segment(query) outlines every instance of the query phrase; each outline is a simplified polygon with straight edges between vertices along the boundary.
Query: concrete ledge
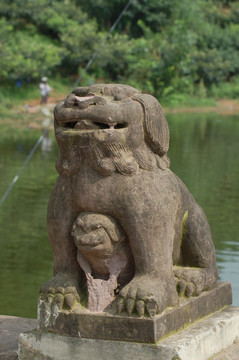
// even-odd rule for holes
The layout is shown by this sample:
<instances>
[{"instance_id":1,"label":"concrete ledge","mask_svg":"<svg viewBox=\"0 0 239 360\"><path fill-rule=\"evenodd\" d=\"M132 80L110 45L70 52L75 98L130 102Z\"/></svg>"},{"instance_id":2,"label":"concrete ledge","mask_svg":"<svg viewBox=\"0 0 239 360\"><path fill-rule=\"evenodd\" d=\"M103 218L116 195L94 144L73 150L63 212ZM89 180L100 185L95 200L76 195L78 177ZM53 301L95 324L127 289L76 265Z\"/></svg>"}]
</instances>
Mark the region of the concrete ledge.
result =
<instances>
[{"instance_id":1,"label":"concrete ledge","mask_svg":"<svg viewBox=\"0 0 239 360\"><path fill-rule=\"evenodd\" d=\"M197 322L196 324L189 327L183 331L170 337L159 343L162 346L169 349L175 349L180 360L207 360L212 356L231 346L237 339L239 335L239 307L230 307L216 313L205 319Z\"/></svg>"},{"instance_id":2,"label":"concrete ledge","mask_svg":"<svg viewBox=\"0 0 239 360\"><path fill-rule=\"evenodd\" d=\"M93 339L77 338L50 333L41 333L34 331L29 333L21 334L19 344L19 360L64 360L68 359L75 360L108 360L108 359L121 360L207 360L212 356L233 344L239 335L239 308L233 307L229 307L206 318L197 322L186 329L155 344L136 343L123 341L101 340Z\"/></svg>"}]
</instances>

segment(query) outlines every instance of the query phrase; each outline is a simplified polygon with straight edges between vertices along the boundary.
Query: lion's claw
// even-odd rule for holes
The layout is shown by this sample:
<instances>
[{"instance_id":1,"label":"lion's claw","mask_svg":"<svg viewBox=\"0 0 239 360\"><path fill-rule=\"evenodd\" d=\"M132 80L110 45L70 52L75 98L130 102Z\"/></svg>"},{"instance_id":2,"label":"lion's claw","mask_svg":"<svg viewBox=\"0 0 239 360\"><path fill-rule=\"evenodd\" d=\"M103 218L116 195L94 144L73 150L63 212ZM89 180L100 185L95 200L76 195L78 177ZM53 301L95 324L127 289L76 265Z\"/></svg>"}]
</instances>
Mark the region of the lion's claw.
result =
<instances>
[{"instance_id":1,"label":"lion's claw","mask_svg":"<svg viewBox=\"0 0 239 360\"><path fill-rule=\"evenodd\" d=\"M149 299L146 304L146 307L149 314L151 318L155 316L158 312L158 306L155 300L152 298L153 299Z\"/></svg>"},{"instance_id":2,"label":"lion's claw","mask_svg":"<svg viewBox=\"0 0 239 360\"><path fill-rule=\"evenodd\" d=\"M184 280L183 279L178 281L178 279L176 280L177 286L177 291L179 295L179 296L183 296L185 293L186 288L187 286L187 282Z\"/></svg>"},{"instance_id":3,"label":"lion's claw","mask_svg":"<svg viewBox=\"0 0 239 360\"><path fill-rule=\"evenodd\" d=\"M73 293L69 293L65 295L65 303L67 307L68 305L68 308L72 309L74 305L76 298L74 294Z\"/></svg>"},{"instance_id":4,"label":"lion's claw","mask_svg":"<svg viewBox=\"0 0 239 360\"><path fill-rule=\"evenodd\" d=\"M117 313L119 314L125 310L125 299L122 297L120 297L117 302Z\"/></svg>"},{"instance_id":5,"label":"lion's claw","mask_svg":"<svg viewBox=\"0 0 239 360\"><path fill-rule=\"evenodd\" d=\"M64 302L64 298L63 294L59 293L56 293L55 297L54 295L54 302L56 306L57 304L58 309L62 309L63 307Z\"/></svg>"},{"instance_id":6,"label":"lion's claw","mask_svg":"<svg viewBox=\"0 0 239 360\"><path fill-rule=\"evenodd\" d=\"M136 310L139 316L139 317L143 317L145 313L145 304L143 300L138 300L136 303Z\"/></svg>"},{"instance_id":7,"label":"lion's claw","mask_svg":"<svg viewBox=\"0 0 239 360\"><path fill-rule=\"evenodd\" d=\"M132 314L135 304L135 301L133 299L129 298L127 299L126 300L126 306L127 312L129 316Z\"/></svg>"},{"instance_id":8,"label":"lion's claw","mask_svg":"<svg viewBox=\"0 0 239 360\"><path fill-rule=\"evenodd\" d=\"M53 296L55 293L55 289L52 287L46 289L48 290L46 291L49 295Z\"/></svg>"},{"instance_id":9,"label":"lion's claw","mask_svg":"<svg viewBox=\"0 0 239 360\"><path fill-rule=\"evenodd\" d=\"M188 298L194 295L195 293L196 287L193 283L189 282L187 285L185 292L186 297L188 297Z\"/></svg>"}]
</instances>

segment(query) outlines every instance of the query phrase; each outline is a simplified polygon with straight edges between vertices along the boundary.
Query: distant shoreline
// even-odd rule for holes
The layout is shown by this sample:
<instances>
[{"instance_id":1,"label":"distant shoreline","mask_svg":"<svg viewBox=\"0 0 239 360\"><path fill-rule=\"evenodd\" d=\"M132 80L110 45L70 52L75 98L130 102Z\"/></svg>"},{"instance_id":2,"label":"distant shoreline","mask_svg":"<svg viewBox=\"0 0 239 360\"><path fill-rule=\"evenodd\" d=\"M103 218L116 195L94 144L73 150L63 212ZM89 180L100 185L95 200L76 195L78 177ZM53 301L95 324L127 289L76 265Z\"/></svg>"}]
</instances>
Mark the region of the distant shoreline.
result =
<instances>
[{"instance_id":1,"label":"distant shoreline","mask_svg":"<svg viewBox=\"0 0 239 360\"><path fill-rule=\"evenodd\" d=\"M222 115L230 115L239 114L239 100L231 99L219 99L221 100L216 100L216 105L214 106L190 106L188 107L184 105L185 106L179 107L171 107L166 104L163 106L163 110L166 114L169 113L218 113ZM55 98L53 97L49 98L49 106L57 103L65 97L64 95ZM29 105L31 106L37 104L39 104L39 100L33 100Z\"/></svg>"},{"instance_id":2,"label":"distant shoreline","mask_svg":"<svg viewBox=\"0 0 239 360\"><path fill-rule=\"evenodd\" d=\"M217 113L221 115L232 115L239 114L239 102L238 100L228 99L224 99L220 100L216 100L216 106L194 107L176 107L178 108L163 107L165 114L170 114L177 113L175 114L188 113Z\"/></svg>"},{"instance_id":3,"label":"distant shoreline","mask_svg":"<svg viewBox=\"0 0 239 360\"><path fill-rule=\"evenodd\" d=\"M0 124L6 125L7 124L20 128L26 128L39 130L42 129L42 123L46 117L43 113L42 109L46 107L50 110L52 115L50 116L53 120L53 110L55 105L66 96L61 94L60 95L56 94L58 95L54 97L53 96L48 99L48 103L44 105L40 105L40 99L32 99L20 104L19 103L2 114L0 118ZM224 115L226 116L239 114L239 100L231 99L223 99L215 101L216 105L208 106L184 106L172 106L165 104L162 105L163 110L166 115L169 114L212 113L216 113L223 116ZM49 128L52 129L53 125Z\"/></svg>"}]
</instances>

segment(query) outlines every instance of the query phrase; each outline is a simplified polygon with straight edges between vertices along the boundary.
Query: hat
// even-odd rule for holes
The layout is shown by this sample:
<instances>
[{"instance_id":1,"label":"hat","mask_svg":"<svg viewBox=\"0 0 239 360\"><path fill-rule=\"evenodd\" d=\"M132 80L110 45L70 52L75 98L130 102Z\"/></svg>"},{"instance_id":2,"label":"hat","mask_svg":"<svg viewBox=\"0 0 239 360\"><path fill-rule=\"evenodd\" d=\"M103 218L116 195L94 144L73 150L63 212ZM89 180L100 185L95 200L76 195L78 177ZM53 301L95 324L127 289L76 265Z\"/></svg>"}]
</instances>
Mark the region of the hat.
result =
<instances>
[{"instance_id":1,"label":"hat","mask_svg":"<svg viewBox=\"0 0 239 360\"><path fill-rule=\"evenodd\" d=\"M43 82L47 82L48 78L46 77L42 77L41 81Z\"/></svg>"}]
</instances>

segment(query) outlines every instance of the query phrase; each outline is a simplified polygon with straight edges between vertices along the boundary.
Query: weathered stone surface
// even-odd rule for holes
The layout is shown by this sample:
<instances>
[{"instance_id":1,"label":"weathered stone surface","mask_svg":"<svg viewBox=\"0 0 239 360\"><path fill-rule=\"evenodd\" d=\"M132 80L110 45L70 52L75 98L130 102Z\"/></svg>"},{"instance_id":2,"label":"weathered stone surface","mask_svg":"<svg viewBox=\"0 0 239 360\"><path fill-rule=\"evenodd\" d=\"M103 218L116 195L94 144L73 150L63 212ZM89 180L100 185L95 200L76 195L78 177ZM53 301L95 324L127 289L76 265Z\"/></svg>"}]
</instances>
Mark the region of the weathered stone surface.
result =
<instances>
[{"instance_id":1,"label":"weathered stone surface","mask_svg":"<svg viewBox=\"0 0 239 360\"><path fill-rule=\"evenodd\" d=\"M0 360L16 360L17 356L18 340L20 333L31 330L35 329L37 326L37 319L28 319L11 316L1 315L0 318Z\"/></svg>"},{"instance_id":2,"label":"weathered stone surface","mask_svg":"<svg viewBox=\"0 0 239 360\"><path fill-rule=\"evenodd\" d=\"M226 306L231 304L232 300L231 283L219 282L215 288L207 292L203 292L200 296L189 299L181 300L180 306L169 309L158 315L153 318L145 317L140 318L136 316L116 316L105 313L100 314L94 313L79 313L64 311L58 312L51 321L44 324L43 322L39 323L41 331L48 330L52 331L56 333L68 335L76 337L96 339L104 339L139 342L144 343L155 343L161 338L171 333L181 329L199 319Z\"/></svg>"},{"instance_id":3,"label":"weathered stone surface","mask_svg":"<svg viewBox=\"0 0 239 360\"><path fill-rule=\"evenodd\" d=\"M193 326L183 332L186 336L172 335L169 340L156 341L232 303L232 296L230 283L217 283L217 271L215 253L208 222L204 213L180 179L170 171L167 153L169 146L169 129L160 105L154 97L144 94L131 87L122 85L98 84L85 88L77 88L55 107L55 133L59 149L59 156L56 166L59 176L50 199L48 209L48 231L54 255L54 276L41 287L38 310L38 331L20 337L20 360L107 359L187 360L191 359L204 360L211 350L208 339L219 342L214 336L219 334L223 343L225 335L229 343L233 337L229 330L230 320L237 332L238 319L223 320L203 323L207 327L201 327L201 340ZM204 351L205 343L209 351Z\"/></svg>"},{"instance_id":4,"label":"weathered stone surface","mask_svg":"<svg viewBox=\"0 0 239 360\"><path fill-rule=\"evenodd\" d=\"M238 360L239 356L239 337L237 337L234 342L231 346L225 349L225 348L219 353L213 356L210 360Z\"/></svg>"},{"instance_id":5,"label":"weathered stone surface","mask_svg":"<svg viewBox=\"0 0 239 360\"><path fill-rule=\"evenodd\" d=\"M40 323L55 317L61 309L77 312L80 306L96 311L102 311L109 302L116 300L115 315L127 311L128 316L155 317L169 307L177 307L181 297L189 298L196 296L214 287L217 279L215 252L208 223L204 213L180 179L169 170L169 160L167 156L169 145L169 129L160 105L153 96L141 93L130 86L114 84L99 84L84 88L77 88L55 107L55 133L59 148L59 156L56 166L59 176L49 202L48 213L48 231L54 255L54 277L41 287L39 314ZM84 302L84 295L86 286L90 292L87 306ZM124 248L118 248L118 244L126 244Z\"/></svg>"},{"instance_id":6,"label":"weathered stone surface","mask_svg":"<svg viewBox=\"0 0 239 360\"><path fill-rule=\"evenodd\" d=\"M239 332L239 307L229 307L220 312L218 312L207 318L201 321L199 321L194 325L177 334L171 336L158 344L166 348L176 349L178 355L180 360L207 360L224 349L226 349L230 346L237 340ZM226 351L226 357L222 360L228 360Z\"/></svg>"},{"instance_id":7,"label":"weathered stone surface","mask_svg":"<svg viewBox=\"0 0 239 360\"><path fill-rule=\"evenodd\" d=\"M78 217L73 225L72 235L75 243L78 249L77 258L79 264L85 273L87 282L88 298L88 310L95 312L102 312L110 305L115 298L114 293L119 286L118 284L124 284L129 282L133 278L132 263L132 256L129 246L126 242L125 234L117 222L109 216L101 215L94 213L81 213Z\"/></svg>"},{"instance_id":8,"label":"weathered stone surface","mask_svg":"<svg viewBox=\"0 0 239 360\"><path fill-rule=\"evenodd\" d=\"M212 356L233 344L239 336L239 308L229 307L206 318L197 322L193 325L184 330L161 341L156 344L146 344L130 342L103 340L83 339L48 333L41 333L33 332L21 335L20 339L19 354L19 360L64 360L68 359L75 360L107 360L109 359L120 360L208 360ZM223 360L230 359L237 360L236 353L226 351ZM229 353L234 357L226 357Z\"/></svg>"}]
</instances>

